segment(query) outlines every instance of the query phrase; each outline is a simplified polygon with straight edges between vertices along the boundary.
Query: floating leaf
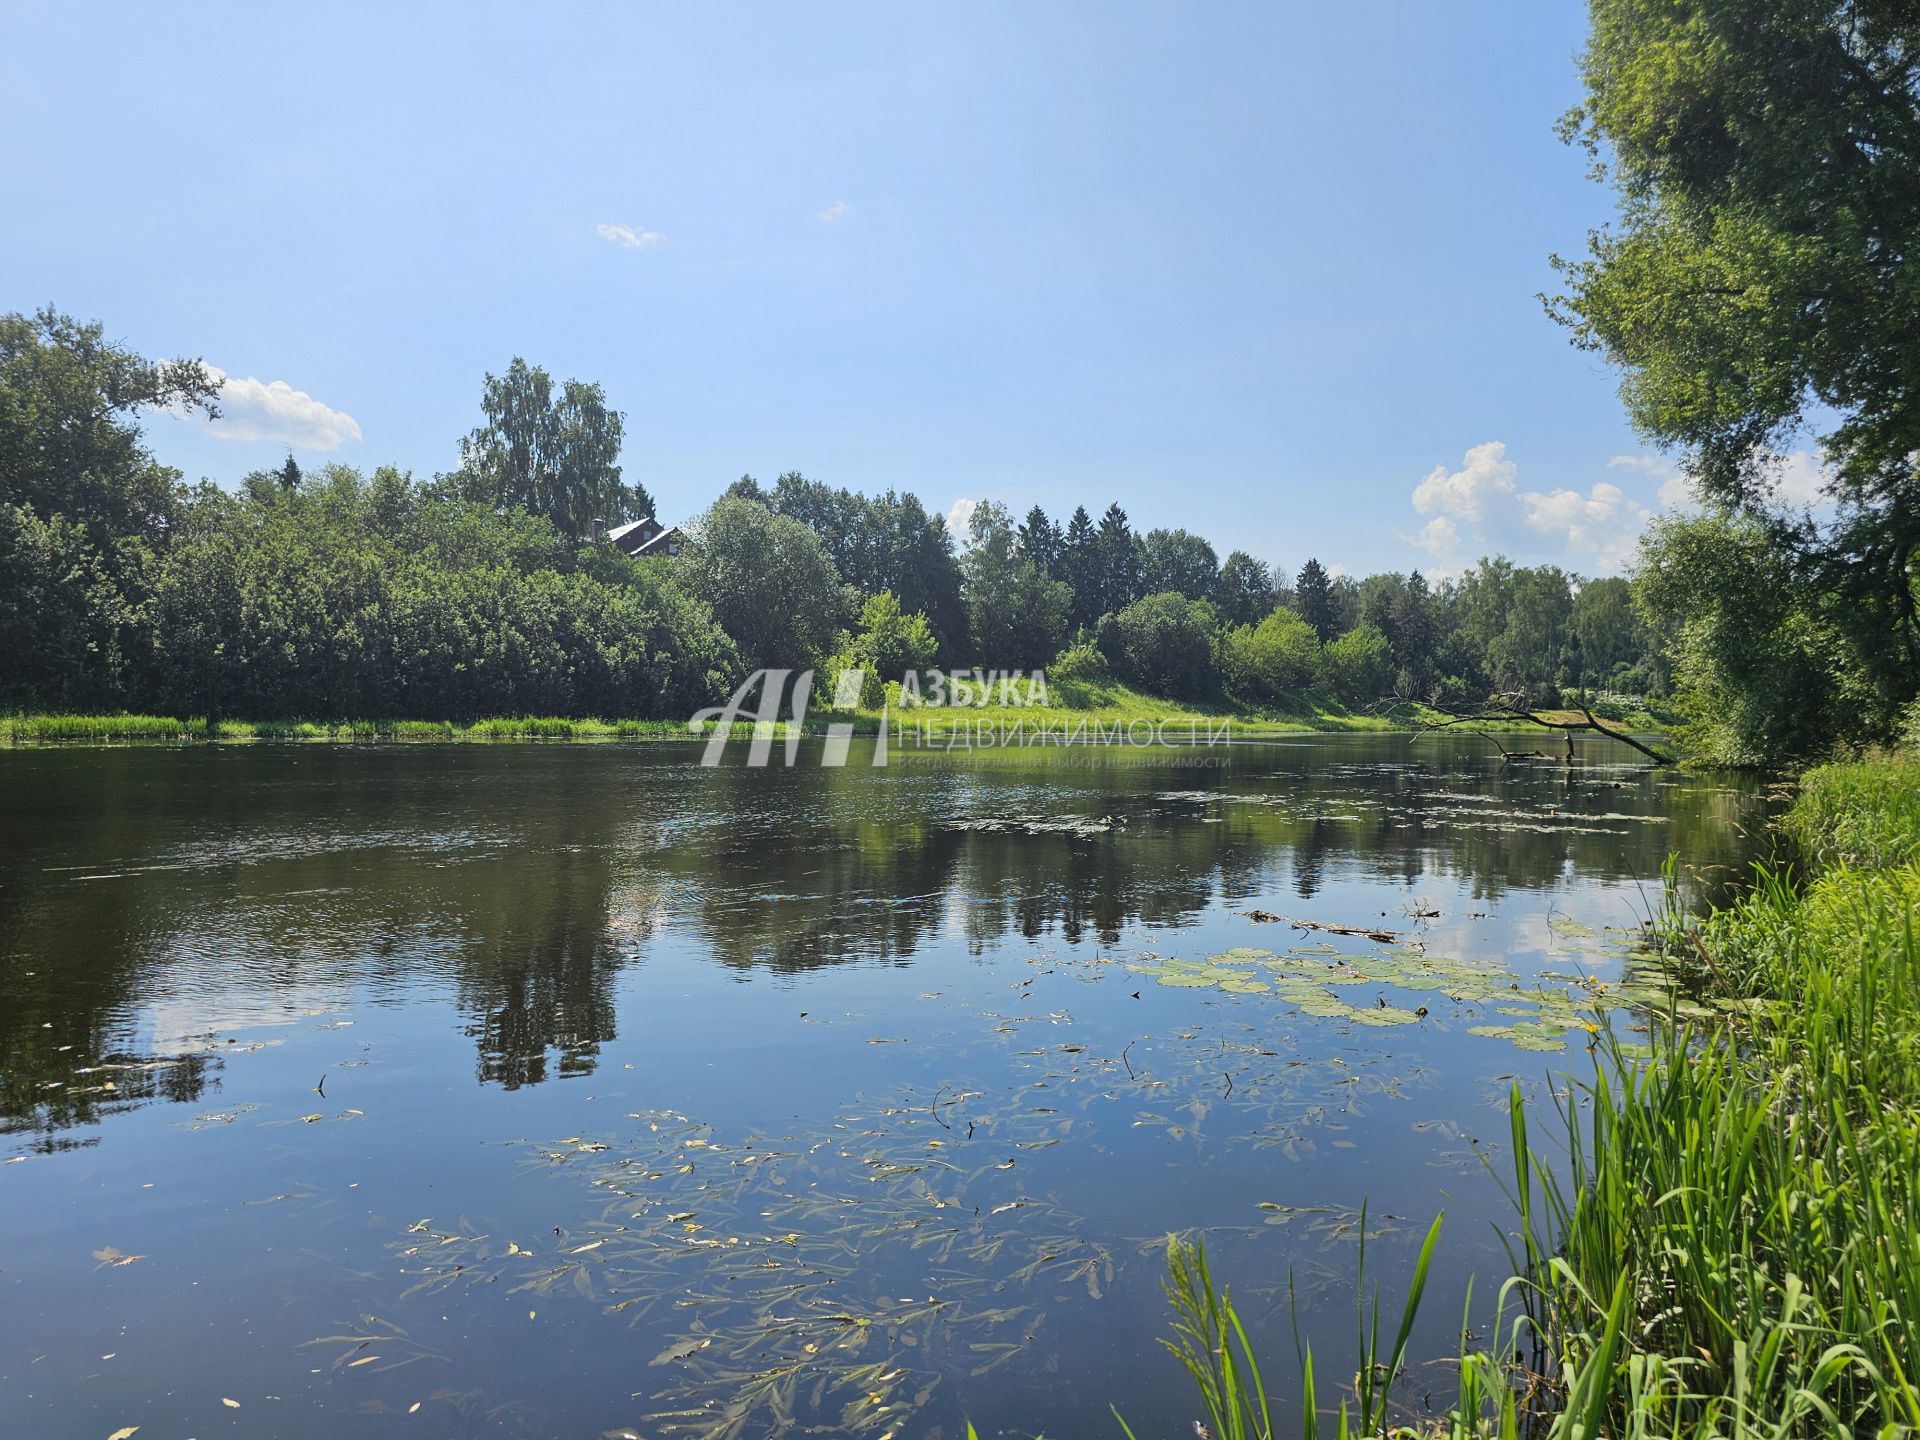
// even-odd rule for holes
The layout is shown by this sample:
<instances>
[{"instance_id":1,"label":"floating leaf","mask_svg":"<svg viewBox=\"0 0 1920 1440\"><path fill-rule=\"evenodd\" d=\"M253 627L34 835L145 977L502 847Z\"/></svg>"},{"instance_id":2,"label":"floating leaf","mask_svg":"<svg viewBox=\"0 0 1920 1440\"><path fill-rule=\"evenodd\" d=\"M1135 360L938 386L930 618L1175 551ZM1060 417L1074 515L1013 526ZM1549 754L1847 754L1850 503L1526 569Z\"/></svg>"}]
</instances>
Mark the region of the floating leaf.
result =
<instances>
[{"instance_id":1,"label":"floating leaf","mask_svg":"<svg viewBox=\"0 0 1920 1440\"><path fill-rule=\"evenodd\" d=\"M696 1353L709 1347L712 1342L710 1336L684 1339L668 1346L648 1361L651 1366L658 1366L686 1359Z\"/></svg>"}]
</instances>

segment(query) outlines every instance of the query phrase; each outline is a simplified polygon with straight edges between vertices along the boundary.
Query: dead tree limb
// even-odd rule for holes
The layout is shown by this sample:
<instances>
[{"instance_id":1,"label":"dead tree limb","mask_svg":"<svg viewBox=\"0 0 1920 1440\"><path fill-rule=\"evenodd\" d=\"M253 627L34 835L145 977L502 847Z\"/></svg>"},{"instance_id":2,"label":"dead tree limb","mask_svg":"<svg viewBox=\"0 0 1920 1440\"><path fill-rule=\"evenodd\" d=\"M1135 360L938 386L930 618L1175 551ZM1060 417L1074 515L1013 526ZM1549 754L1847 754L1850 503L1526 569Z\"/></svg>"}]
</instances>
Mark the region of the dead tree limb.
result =
<instances>
[{"instance_id":1,"label":"dead tree limb","mask_svg":"<svg viewBox=\"0 0 1920 1440\"><path fill-rule=\"evenodd\" d=\"M1524 703L1521 694L1493 696L1488 704L1471 713L1442 712L1446 718L1424 724L1423 730L1436 731L1461 726L1482 726L1495 721L1522 721L1550 731L1566 732L1568 759L1572 760L1572 736L1574 732L1590 731L1621 742L1646 756L1657 765L1672 765L1673 757L1650 746L1628 733L1600 721L1584 703L1576 707L1583 719L1577 721L1549 719ZM1509 762L1515 756L1483 729L1476 732L1493 742Z\"/></svg>"}]
</instances>

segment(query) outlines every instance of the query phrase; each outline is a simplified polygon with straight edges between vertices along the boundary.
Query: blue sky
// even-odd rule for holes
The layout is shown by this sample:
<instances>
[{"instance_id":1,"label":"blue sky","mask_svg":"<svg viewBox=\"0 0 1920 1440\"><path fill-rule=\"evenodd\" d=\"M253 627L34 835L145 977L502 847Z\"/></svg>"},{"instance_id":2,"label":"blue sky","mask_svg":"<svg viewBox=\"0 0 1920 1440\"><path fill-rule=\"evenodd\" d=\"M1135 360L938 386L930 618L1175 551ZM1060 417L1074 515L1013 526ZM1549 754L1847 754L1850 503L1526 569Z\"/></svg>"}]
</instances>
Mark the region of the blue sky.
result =
<instances>
[{"instance_id":1,"label":"blue sky","mask_svg":"<svg viewBox=\"0 0 1920 1440\"><path fill-rule=\"evenodd\" d=\"M231 376L226 426L156 417L150 439L167 462L224 481L281 457L445 471L476 417L482 376L520 354L560 375L598 380L628 419L624 463L675 520L697 511L741 472L917 491L931 508L984 497L1063 513L1118 498L1140 528L1180 525L1292 569L1310 553L1350 570L1455 569L1485 548L1592 572L1617 569L1672 474L1625 425L1613 375L1542 315L1550 251L1577 252L1612 204L1552 124L1574 99L1585 8L1573 0L1408 4L1136 6L1132 4L116 7L6 3L0 10L1 309L56 303L149 354L199 355Z\"/></svg>"}]
</instances>

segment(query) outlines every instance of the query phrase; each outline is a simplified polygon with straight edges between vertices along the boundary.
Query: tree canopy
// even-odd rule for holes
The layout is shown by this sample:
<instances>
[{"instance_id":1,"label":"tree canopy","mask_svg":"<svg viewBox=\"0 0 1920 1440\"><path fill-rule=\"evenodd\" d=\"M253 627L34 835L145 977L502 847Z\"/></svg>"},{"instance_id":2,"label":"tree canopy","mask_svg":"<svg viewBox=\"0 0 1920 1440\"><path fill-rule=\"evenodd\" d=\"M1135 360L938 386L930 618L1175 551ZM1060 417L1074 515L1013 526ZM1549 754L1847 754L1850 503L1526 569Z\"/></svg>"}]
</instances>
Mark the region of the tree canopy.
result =
<instances>
[{"instance_id":1,"label":"tree canopy","mask_svg":"<svg viewBox=\"0 0 1920 1440\"><path fill-rule=\"evenodd\" d=\"M1582 62L1586 99L1563 120L1564 134L1586 146L1620 195L1620 222L1593 235L1585 258L1559 263L1568 289L1549 304L1579 342L1623 369L1623 395L1634 423L1654 441L1684 450L1691 475L1710 502L1769 519L1823 588L1851 597L1851 617L1884 717L1920 684L1914 565L1920 542L1920 280L1909 254L1920 229L1920 12L1904 0L1777 0L1765 5L1730 5L1711 0L1592 0L1590 37ZM1830 467L1831 521L1772 515L1781 456L1809 435Z\"/></svg>"},{"instance_id":2,"label":"tree canopy","mask_svg":"<svg viewBox=\"0 0 1920 1440\"><path fill-rule=\"evenodd\" d=\"M564 534L585 540L599 527L652 515L653 502L643 486L622 484L620 461L624 422L622 414L608 407L601 386L571 379L556 389L550 373L515 356L504 375L486 375L482 399L485 421L466 438L460 477L467 496L502 509L517 506L551 521Z\"/></svg>"}]
</instances>

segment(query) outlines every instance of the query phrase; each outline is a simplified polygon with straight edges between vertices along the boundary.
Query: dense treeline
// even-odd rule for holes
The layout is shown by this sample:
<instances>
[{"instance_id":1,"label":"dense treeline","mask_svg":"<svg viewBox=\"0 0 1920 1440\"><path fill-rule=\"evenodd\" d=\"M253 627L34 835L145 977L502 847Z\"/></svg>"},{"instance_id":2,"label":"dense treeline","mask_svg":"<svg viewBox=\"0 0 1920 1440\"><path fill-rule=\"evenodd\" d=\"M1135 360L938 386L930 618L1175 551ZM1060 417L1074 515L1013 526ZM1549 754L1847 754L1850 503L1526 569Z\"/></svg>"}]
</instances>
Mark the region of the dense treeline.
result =
<instances>
[{"instance_id":1,"label":"dense treeline","mask_svg":"<svg viewBox=\"0 0 1920 1440\"><path fill-rule=\"evenodd\" d=\"M1667 676L1652 629L1635 609L1627 580L1583 578L1550 566L1521 568L1502 558L1485 559L1459 579L1431 586L1419 572L1336 578L1316 559L1291 578L1241 550L1221 560L1209 542L1182 529L1135 532L1124 509L1111 503L1096 523L1082 506L1062 525L1036 505L1018 521L997 501L976 505L965 537L951 537L912 495L868 497L788 473L770 489L745 476L713 514L735 526L743 500L812 530L855 598L889 593L903 612L924 616L942 662L1013 669L1042 667L1066 652L1074 666L1099 666L1151 693L1264 707L1319 689L1354 704L1390 697L1464 706L1497 691L1548 703L1569 688L1664 694ZM841 642L861 650L865 631L857 625Z\"/></svg>"},{"instance_id":2,"label":"dense treeline","mask_svg":"<svg viewBox=\"0 0 1920 1440\"><path fill-rule=\"evenodd\" d=\"M1487 560L1459 580L1431 587L1419 573L1336 578L1316 560L1289 578L1242 551L1220 560L1206 540L1179 529L1136 533L1118 503L1057 522L1036 506L1017 522L1002 504L980 503L962 537L912 494L864 495L785 473L770 488L744 476L691 525L679 557L634 561L599 539L611 523L652 512L652 498L620 474L621 418L595 386L553 378L520 360L483 385L483 423L461 441L462 469L424 482L386 467L367 475L338 464L304 475L295 461L243 477L235 489L186 484L143 446L141 411L218 408L217 387L196 362L149 363L105 339L102 329L48 311L0 323L0 705L71 711L128 708L216 718L367 715L459 719L492 713L674 717L715 701L755 666L837 663L889 675L934 664L1111 675L1156 695L1265 708L1295 707L1315 692L1358 705L1390 697L1467 703L1496 689L1547 701L1564 686L1659 690L1665 677L1623 582Z\"/></svg>"}]
</instances>

